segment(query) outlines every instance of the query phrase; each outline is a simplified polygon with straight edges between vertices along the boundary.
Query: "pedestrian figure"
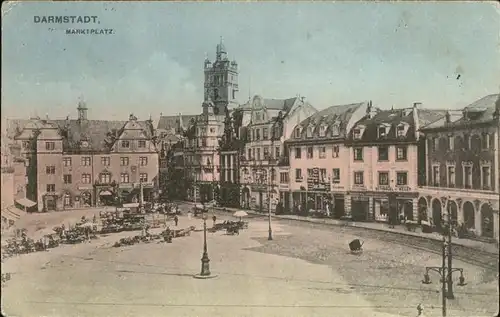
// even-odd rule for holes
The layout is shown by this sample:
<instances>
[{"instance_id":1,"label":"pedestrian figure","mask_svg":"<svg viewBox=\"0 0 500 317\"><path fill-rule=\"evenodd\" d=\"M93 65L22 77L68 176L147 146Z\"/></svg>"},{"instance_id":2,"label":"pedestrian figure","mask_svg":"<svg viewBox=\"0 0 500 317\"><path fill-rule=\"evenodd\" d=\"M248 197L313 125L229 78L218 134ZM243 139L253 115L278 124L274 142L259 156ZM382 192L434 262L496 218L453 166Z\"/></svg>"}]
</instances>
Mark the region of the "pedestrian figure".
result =
<instances>
[{"instance_id":1,"label":"pedestrian figure","mask_svg":"<svg viewBox=\"0 0 500 317\"><path fill-rule=\"evenodd\" d=\"M417 307L417 317L424 317L423 310L424 309L422 305L420 303Z\"/></svg>"},{"instance_id":2,"label":"pedestrian figure","mask_svg":"<svg viewBox=\"0 0 500 317\"><path fill-rule=\"evenodd\" d=\"M175 226L178 226L178 223L179 219L177 215L176 214L174 218Z\"/></svg>"},{"instance_id":3,"label":"pedestrian figure","mask_svg":"<svg viewBox=\"0 0 500 317\"><path fill-rule=\"evenodd\" d=\"M214 214L212 218L213 222L213 226L215 226L216 220L217 219L215 215Z\"/></svg>"},{"instance_id":4,"label":"pedestrian figure","mask_svg":"<svg viewBox=\"0 0 500 317\"><path fill-rule=\"evenodd\" d=\"M188 211L188 220L191 220L192 219L192 215L191 211Z\"/></svg>"}]
</instances>

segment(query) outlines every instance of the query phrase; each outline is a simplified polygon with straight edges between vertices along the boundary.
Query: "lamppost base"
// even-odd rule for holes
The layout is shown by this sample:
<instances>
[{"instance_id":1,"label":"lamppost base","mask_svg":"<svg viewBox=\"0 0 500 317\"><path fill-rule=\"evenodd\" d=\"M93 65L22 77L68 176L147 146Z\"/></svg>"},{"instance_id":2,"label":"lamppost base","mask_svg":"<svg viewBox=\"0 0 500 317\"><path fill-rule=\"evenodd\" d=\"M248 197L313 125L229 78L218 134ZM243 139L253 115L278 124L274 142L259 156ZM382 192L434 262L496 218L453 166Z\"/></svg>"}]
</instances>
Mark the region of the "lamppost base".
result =
<instances>
[{"instance_id":1,"label":"lamppost base","mask_svg":"<svg viewBox=\"0 0 500 317\"><path fill-rule=\"evenodd\" d=\"M271 232L270 231L268 237L268 241L274 240L273 239L273 237Z\"/></svg>"},{"instance_id":2,"label":"lamppost base","mask_svg":"<svg viewBox=\"0 0 500 317\"><path fill-rule=\"evenodd\" d=\"M193 276L193 278L198 279L210 279L218 277L219 276L215 274L205 275L197 274Z\"/></svg>"},{"instance_id":3,"label":"lamppost base","mask_svg":"<svg viewBox=\"0 0 500 317\"><path fill-rule=\"evenodd\" d=\"M449 292L447 292L446 297L448 299L455 299L454 294Z\"/></svg>"}]
</instances>

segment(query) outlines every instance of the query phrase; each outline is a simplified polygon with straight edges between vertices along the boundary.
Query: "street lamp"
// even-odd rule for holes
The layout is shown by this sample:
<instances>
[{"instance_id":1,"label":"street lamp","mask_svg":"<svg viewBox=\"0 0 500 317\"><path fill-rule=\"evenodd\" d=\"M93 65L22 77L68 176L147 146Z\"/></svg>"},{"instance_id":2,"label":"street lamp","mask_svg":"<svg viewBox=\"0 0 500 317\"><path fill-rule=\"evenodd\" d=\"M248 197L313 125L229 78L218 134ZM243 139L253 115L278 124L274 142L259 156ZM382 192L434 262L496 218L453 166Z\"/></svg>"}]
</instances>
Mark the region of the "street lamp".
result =
<instances>
[{"instance_id":1,"label":"street lamp","mask_svg":"<svg viewBox=\"0 0 500 317\"><path fill-rule=\"evenodd\" d=\"M272 183L272 175L274 175L274 169L275 168L271 167L270 172L271 175L269 175L269 187L268 200L269 198L268 207L268 226L269 224L268 233L268 239L269 241L273 240L272 232L271 219L271 197L272 187L271 189Z\"/></svg>"},{"instance_id":2,"label":"street lamp","mask_svg":"<svg viewBox=\"0 0 500 317\"><path fill-rule=\"evenodd\" d=\"M454 299L452 284L453 284L452 277L453 272L460 272L460 276L458 286L466 286L465 279L462 268L452 268L451 238L452 234L451 221L451 212L449 212L449 206L450 196L448 199L444 198L442 199L446 201L447 219L447 223L444 222L442 240L442 263L441 267L426 267L426 271L424 275L423 284L431 284L429 273L431 271L437 272L441 277L440 281L442 285L442 316L445 317L447 308L446 299ZM448 260L448 267L446 267L446 257Z\"/></svg>"},{"instance_id":3,"label":"street lamp","mask_svg":"<svg viewBox=\"0 0 500 317\"><path fill-rule=\"evenodd\" d=\"M217 275L211 274L209 264L210 260L208 256L207 245L207 234L206 236L207 228L206 222L207 218L207 213L203 212L205 213L202 213L202 217L204 226L204 239L203 254L201 260L201 273L197 275L194 276L195 278L202 279L214 278Z\"/></svg>"}]
</instances>

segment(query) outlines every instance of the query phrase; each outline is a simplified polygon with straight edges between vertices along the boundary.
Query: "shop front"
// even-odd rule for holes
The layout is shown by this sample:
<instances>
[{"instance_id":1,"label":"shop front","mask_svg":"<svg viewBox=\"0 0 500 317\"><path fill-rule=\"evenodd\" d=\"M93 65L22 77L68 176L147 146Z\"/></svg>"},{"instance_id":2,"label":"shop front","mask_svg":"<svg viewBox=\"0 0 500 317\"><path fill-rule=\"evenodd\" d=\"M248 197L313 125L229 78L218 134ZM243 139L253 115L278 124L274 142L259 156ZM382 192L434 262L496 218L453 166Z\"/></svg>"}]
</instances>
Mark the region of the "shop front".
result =
<instances>
[{"instance_id":1,"label":"shop front","mask_svg":"<svg viewBox=\"0 0 500 317\"><path fill-rule=\"evenodd\" d=\"M351 216L353 221L367 221L368 219L369 212L370 208L369 203L370 203L369 196L364 193L351 193Z\"/></svg>"}]
</instances>

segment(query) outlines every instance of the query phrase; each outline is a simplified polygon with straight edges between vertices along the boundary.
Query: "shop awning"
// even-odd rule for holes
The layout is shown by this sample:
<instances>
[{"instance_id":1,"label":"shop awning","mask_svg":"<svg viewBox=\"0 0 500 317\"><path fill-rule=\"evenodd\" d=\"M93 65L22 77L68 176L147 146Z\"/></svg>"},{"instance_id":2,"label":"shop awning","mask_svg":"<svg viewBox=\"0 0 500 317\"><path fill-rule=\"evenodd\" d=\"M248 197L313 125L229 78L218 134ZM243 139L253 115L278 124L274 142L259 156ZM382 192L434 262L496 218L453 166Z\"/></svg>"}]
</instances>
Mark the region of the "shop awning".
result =
<instances>
[{"instance_id":1,"label":"shop awning","mask_svg":"<svg viewBox=\"0 0 500 317\"><path fill-rule=\"evenodd\" d=\"M34 206L38 204L37 203L30 200L26 198L22 198L16 201L16 202L25 207L29 208Z\"/></svg>"},{"instance_id":2,"label":"shop awning","mask_svg":"<svg viewBox=\"0 0 500 317\"><path fill-rule=\"evenodd\" d=\"M122 205L124 206L122 207L127 208L137 208L139 207L139 203L126 203Z\"/></svg>"},{"instance_id":3,"label":"shop awning","mask_svg":"<svg viewBox=\"0 0 500 317\"><path fill-rule=\"evenodd\" d=\"M105 190L107 191L101 191L99 195L102 196L112 196L113 194L109 191Z\"/></svg>"},{"instance_id":4,"label":"shop awning","mask_svg":"<svg viewBox=\"0 0 500 317\"><path fill-rule=\"evenodd\" d=\"M1 211L1 215L6 218L12 220L16 220L20 219L21 215L25 214L23 213L25 212L13 206L8 206L10 207L3 208Z\"/></svg>"}]
</instances>

